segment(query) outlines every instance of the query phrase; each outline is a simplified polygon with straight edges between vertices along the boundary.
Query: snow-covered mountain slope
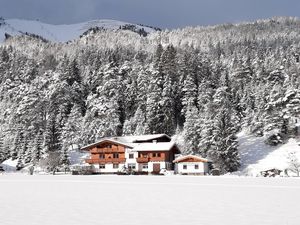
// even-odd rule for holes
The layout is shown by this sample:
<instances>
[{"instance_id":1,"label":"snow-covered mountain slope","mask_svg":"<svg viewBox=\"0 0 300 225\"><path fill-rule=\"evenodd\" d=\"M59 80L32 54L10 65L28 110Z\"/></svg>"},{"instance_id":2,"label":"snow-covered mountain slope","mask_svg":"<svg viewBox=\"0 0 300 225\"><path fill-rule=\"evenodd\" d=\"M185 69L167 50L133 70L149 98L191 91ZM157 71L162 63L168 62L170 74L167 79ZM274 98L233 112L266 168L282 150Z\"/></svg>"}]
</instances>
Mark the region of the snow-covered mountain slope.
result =
<instances>
[{"instance_id":1,"label":"snow-covered mountain slope","mask_svg":"<svg viewBox=\"0 0 300 225\"><path fill-rule=\"evenodd\" d=\"M129 30L145 35L149 33L154 32L159 29L140 25L133 24L125 22L118 21L112 20L98 20L90 21L82 23L66 25L54 25L48 24L38 21L34 21L15 19L0 19L0 42L3 42L5 39L5 34L12 35L19 35L27 33L37 35L42 37L48 40L56 42L66 42L77 38L85 32L92 28L96 28L112 30L124 29Z\"/></svg>"},{"instance_id":2,"label":"snow-covered mountain slope","mask_svg":"<svg viewBox=\"0 0 300 225\"><path fill-rule=\"evenodd\" d=\"M289 153L295 153L300 162L300 148L298 139L290 138L287 143L276 146L270 146L264 143L265 137L257 137L253 135L242 132L238 134L239 146L239 151L241 159L241 167L239 173L242 175L259 176L261 171L275 168L277 169L284 170L289 167L289 158L288 160Z\"/></svg>"}]
</instances>

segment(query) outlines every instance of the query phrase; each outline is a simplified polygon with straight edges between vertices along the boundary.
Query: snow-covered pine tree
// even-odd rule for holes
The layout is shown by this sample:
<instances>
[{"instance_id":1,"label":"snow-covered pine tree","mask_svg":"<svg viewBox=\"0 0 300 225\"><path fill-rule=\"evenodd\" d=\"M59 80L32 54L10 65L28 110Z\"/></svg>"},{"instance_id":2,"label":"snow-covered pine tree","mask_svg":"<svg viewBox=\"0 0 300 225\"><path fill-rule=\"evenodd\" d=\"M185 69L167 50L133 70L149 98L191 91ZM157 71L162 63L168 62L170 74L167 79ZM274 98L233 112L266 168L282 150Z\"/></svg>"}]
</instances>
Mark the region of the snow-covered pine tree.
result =
<instances>
[{"instance_id":1,"label":"snow-covered pine tree","mask_svg":"<svg viewBox=\"0 0 300 225\"><path fill-rule=\"evenodd\" d=\"M189 104L193 104L194 106L198 108L198 89L199 83L197 73L196 73L198 64L196 66L193 60L190 64L191 60L185 59L184 63L185 63L184 67L187 67L184 71L184 75L182 89L182 103L183 107L182 112L185 115Z\"/></svg>"},{"instance_id":2,"label":"snow-covered pine tree","mask_svg":"<svg viewBox=\"0 0 300 225\"><path fill-rule=\"evenodd\" d=\"M0 165L5 159L6 161L7 155L6 151L5 149L3 137L1 133L0 134Z\"/></svg>"},{"instance_id":3,"label":"snow-covered pine tree","mask_svg":"<svg viewBox=\"0 0 300 225\"><path fill-rule=\"evenodd\" d=\"M212 140L211 145L207 153L208 157L212 160L215 167L220 169L223 173L236 171L240 165L239 159L240 161L238 150L238 144L236 135L236 130L232 121L232 117L231 110L224 107L217 111L219 111L215 118L214 125L214 129L212 135Z\"/></svg>"},{"instance_id":4,"label":"snow-covered pine tree","mask_svg":"<svg viewBox=\"0 0 300 225\"><path fill-rule=\"evenodd\" d=\"M21 126L19 125L18 124L16 131L16 132L13 143L11 147L12 147L10 153L10 157L11 155L12 160L14 160L18 159L19 152L21 151L23 145L24 137L23 131Z\"/></svg>"},{"instance_id":5,"label":"snow-covered pine tree","mask_svg":"<svg viewBox=\"0 0 300 225\"><path fill-rule=\"evenodd\" d=\"M66 122L61 130L61 135L62 145L72 149L75 146L79 147L82 143L83 139L83 134L81 133L82 129L83 121L82 114L80 106L76 105L74 105L68 117Z\"/></svg>"},{"instance_id":6,"label":"snow-covered pine tree","mask_svg":"<svg viewBox=\"0 0 300 225\"><path fill-rule=\"evenodd\" d=\"M60 162L59 166L60 166L64 169L65 173L68 169L69 170L70 161L69 157L68 150L67 146L63 146L62 149L60 156Z\"/></svg>"},{"instance_id":7,"label":"snow-covered pine tree","mask_svg":"<svg viewBox=\"0 0 300 225\"><path fill-rule=\"evenodd\" d=\"M161 45L158 45L156 51L154 62L155 62L151 69L148 70L150 76L146 102L146 119L147 117L146 126L146 133L150 134L163 133L163 126L162 126L164 119L164 113L162 108L162 104L161 100L163 91L164 75L163 75L161 59L163 50Z\"/></svg>"},{"instance_id":8,"label":"snow-covered pine tree","mask_svg":"<svg viewBox=\"0 0 300 225\"><path fill-rule=\"evenodd\" d=\"M237 124L235 124L235 116L233 112L232 91L231 82L226 71L223 71L221 77L221 87L217 89L214 98L214 105L217 109L211 121L212 127L209 123L207 130L208 140L206 146L206 155L212 160L215 167L220 169L222 173L231 172L236 171L239 167L240 163L239 161L238 144L236 134L239 128Z\"/></svg>"},{"instance_id":9,"label":"snow-covered pine tree","mask_svg":"<svg viewBox=\"0 0 300 225\"><path fill-rule=\"evenodd\" d=\"M62 143L61 142L61 129L57 121L57 117L54 115L49 115L49 118L48 118L45 132L44 137L44 146L43 148L45 149L46 153L51 152L57 152L61 150Z\"/></svg>"},{"instance_id":10,"label":"snow-covered pine tree","mask_svg":"<svg viewBox=\"0 0 300 225\"><path fill-rule=\"evenodd\" d=\"M201 151L201 148L199 148L199 143L201 139L202 124L201 123L199 112L193 101L186 107L186 119L184 125L184 138L185 144L184 149L186 153L191 154L198 154L203 155Z\"/></svg>"},{"instance_id":11,"label":"snow-covered pine tree","mask_svg":"<svg viewBox=\"0 0 300 225\"><path fill-rule=\"evenodd\" d=\"M31 149L32 147L31 153L32 151L31 162L33 165L37 165L42 157L44 152L43 151L43 136L41 131L39 131L36 135L33 143L32 144Z\"/></svg>"},{"instance_id":12,"label":"snow-covered pine tree","mask_svg":"<svg viewBox=\"0 0 300 225\"><path fill-rule=\"evenodd\" d=\"M118 71L119 71L116 62L112 62L107 65L103 68L102 75L103 77L101 86L97 87L95 93L88 96L87 105L87 114L84 120L84 129L88 132L86 135L86 139L92 142L104 136L114 136L122 134L122 125L120 119L120 110L119 105L121 88L120 87L120 81Z\"/></svg>"}]
</instances>

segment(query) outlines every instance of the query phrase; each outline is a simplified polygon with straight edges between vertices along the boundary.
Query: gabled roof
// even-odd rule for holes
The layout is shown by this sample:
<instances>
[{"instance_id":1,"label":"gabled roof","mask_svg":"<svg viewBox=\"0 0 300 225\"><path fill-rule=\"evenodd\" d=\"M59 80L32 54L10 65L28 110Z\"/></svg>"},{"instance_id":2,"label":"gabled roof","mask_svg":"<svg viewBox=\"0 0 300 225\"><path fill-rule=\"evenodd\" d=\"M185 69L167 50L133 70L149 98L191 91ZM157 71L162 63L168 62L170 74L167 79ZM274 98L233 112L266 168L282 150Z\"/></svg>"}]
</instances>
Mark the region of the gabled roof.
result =
<instances>
[{"instance_id":1,"label":"gabled roof","mask_svg":"<svg viewBox=\"0 0 300 225\"><path fill-rule=\"evenodd\" d=\"M199 156L191 155L187 155L185 156L181 156L177 158L173 161L173 163L188 162L210 162L210 160L203 158Z\"/></svg>"},{"instance_id":2,"label":"gabled roof","mask_svg":"<svg viewBox=\"0 0 300 225\"><path fill-rule=\"evenodd\" d=\"M97 142L84 146L80 149L85 150L98 145L102 143L109 142L109 143L113 143L127 147L132 148L134 147L134 144L130 143L123 142L119 141L109 138L105 138L101 140L100 140Z\"/></svg>"},{"instance_id":3,"label":"gabled roof","mask_svg":"<svg viewBox=\"0 0 300 225\"><path fill-rule=\"evenodd\" d=\"M136 146L145 143L138 143L141 142L145 142L154 140L165 137L170 140L172 139L167 135L165 134L152 134L154 135L150 135L130 136L125 136L107 137L103 138L96 142L85 146L80 149L84 150L96 146L104 142L109 142L114 143L125 146L130 148L134 148ZM171 143L169 142L158 142L161 143ZM152 143L148 143L146 144L150 144Z\"/></svg>"}]
</instances>

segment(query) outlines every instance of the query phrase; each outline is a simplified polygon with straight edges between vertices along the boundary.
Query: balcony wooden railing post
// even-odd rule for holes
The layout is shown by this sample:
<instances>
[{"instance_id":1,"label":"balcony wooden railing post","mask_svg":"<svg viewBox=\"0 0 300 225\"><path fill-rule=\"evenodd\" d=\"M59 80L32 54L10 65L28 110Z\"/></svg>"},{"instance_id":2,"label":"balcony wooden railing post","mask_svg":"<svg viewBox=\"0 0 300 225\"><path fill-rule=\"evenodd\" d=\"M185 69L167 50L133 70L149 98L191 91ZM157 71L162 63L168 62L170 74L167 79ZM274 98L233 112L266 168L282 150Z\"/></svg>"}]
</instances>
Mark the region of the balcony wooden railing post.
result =
<instances>
[{"instance_id":1,"label":"balcony wooden railing post","mask_svg":"<svg viewBox=\"0 0 300 225\"><path fill-rule=\"evenodd\" d=\"M118 149L105 148L101 148L99 149L95 148L93 149L89 152L94 153L120 153L124 152L124 150Z\"/></svg>"},{"instance_id":2,"label":"balcony wooden railing post","mask_svg":"<svg viewBox=\"0 0 300 225\"><path fill-rule=\"evenodd\" d=\"M147 157L140 157L136 159L137 163L148 163L149 162L149 158Z\"/></svg>"}]
</instances>

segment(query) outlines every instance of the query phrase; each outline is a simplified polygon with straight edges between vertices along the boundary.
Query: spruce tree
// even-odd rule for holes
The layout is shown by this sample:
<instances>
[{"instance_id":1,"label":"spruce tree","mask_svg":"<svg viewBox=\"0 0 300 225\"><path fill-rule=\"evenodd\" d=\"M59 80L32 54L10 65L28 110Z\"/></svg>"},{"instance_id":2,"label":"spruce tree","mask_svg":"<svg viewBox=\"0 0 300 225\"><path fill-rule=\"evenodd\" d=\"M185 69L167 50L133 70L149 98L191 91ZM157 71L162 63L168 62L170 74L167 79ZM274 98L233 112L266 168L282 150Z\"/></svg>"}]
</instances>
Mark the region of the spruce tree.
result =
<instances>
[{"instance_id":1,"label":"spruce tree","mask_svg":"<svg viewBox=\"0 0 300 225\"><path fill-rule=\"evenodd\" d=\"M209 150L207 152L208 157L212 160L215 167L220 169L223 173L236 171L240 165L239 158L237 137L235 136L236 130L232 121L232 116L230 110L223 107L215 117L214 128L212 135L213 135L212 139L212 143Z\"/></svg>"}]
</instances>

